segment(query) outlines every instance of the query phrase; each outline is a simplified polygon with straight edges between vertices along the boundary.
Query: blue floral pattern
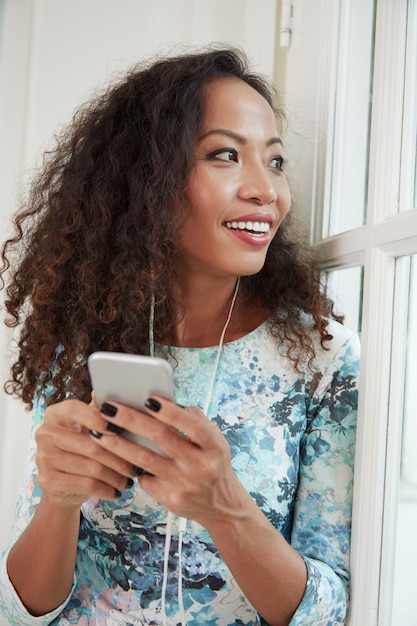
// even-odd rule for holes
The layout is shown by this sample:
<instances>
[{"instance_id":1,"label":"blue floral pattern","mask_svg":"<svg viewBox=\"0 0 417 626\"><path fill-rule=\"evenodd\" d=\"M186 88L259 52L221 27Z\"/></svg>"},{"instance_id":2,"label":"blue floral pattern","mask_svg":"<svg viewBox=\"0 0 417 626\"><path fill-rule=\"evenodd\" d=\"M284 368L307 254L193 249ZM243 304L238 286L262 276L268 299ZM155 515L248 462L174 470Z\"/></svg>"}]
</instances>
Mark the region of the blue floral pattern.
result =
<instances>
[{"instance_id":1,"label":"blue floral pattern","mask_svg":"<svg viewBox=\"0 0 417 626\"><path fill-rule=\"evenodd\" d=\"M348 602L350 529L359 357L358 339L352 332L335 322L330 322L329 330L334 337L326 351L318 343L314 372L297 373L281 354L266 322L244 338L224 345L208 414L224 434L231 448L234 471L254 500L270 521L304 558L308 573L308 580L304 596L291 622L291 626L345 624ZM109 502L91 499L83 505L78 556L73 588L66 602L48 615L34 618L25 610L6 575L7 550L3 557L0 581L0 606L13 626L55 625L162 625L161 594L167 511L135 485L118 500ZM172 626L180 622L178 598L178 573L181 566L183 596L188 626L252 626L267 624L245 598L205 529L189 519L182 543L182 557L179 563L178 520L174 519L170 549L166 596L167 623ZM176 401L184 405L203 406L217 350L213 348L173 348L171 357L175 366ZM17 509L11 545L31 519L41 494L36 482L34 442ZM34 429L42 422L45 407L42 398L38 398L34 410ZM160 355L164 353L163 346L156 346Z\"/></svg>"}]
</instances>

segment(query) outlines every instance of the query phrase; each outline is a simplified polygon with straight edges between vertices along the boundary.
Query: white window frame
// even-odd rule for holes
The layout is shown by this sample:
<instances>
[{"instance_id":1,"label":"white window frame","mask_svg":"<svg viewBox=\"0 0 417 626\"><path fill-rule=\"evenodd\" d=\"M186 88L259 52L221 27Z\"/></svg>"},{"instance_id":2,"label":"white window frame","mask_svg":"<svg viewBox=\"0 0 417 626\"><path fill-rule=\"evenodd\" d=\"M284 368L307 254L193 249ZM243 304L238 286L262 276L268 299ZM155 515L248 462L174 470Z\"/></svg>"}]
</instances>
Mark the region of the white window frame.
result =
<instances>
[{"instance_id":1,"label":"white window frame","mask_svg":"<svg viewBox=\"0 0 417 626\"><path fill-rule=\"evenodd\" d=\"M362 335L362 361L360 387L357 458L355 470L354 506L352 540L352 597L349 626L391 626L393 558L395 547L396 505L398 482L396 471L400 452L401 420L389 420L390 413L395 416L401 408L403 385L400 363L404 356L405 314L394 321L394 298L403 298L406 305L405 278L407 270L405 256L417 253L417 208L412 208L412 197L414 173L410 171L410 155L415 147L405 140L415 130L416 116L409 122L413 104L406 88L405 62L407 49L406 34L408 11L416 10L412 0L377 0L375 30L375 49L369 167L367 219L364 226L317 242L324 270L364 265ZM395 268L397 259L397 277L395 282Z\"/></svg>"}]
</instances>

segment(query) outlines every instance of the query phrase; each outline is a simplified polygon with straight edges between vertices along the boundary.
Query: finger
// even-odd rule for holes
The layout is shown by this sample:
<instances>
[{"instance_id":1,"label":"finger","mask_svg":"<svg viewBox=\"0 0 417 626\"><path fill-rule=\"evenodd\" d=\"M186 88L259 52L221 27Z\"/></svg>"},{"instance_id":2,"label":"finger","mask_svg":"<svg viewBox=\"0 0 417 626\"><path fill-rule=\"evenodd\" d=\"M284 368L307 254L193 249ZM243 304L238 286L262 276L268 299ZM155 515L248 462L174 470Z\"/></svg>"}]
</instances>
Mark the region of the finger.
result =
<instances>
[{"instance_id":1,"label":"finger","mask_svg":"<svg viewBox=\"0 0 417 626\"><path fill-rule=\"evenodd\" d=\"M225 453L218 449L213 453L206 453L190 441L185 439L177 431L155 419L150 418L146 415L140 414L138 418L139 423L146 419L151 420L152 432L147 434L158 447L167 453L163 456L156 452L135 442L130 441L121 436L117 437L104 435L98 440L98 444L115 454L142 468L149 474L170 483L178 485L188 481L190 476L194 476L196 472L199 473L206 468L211 472L212 457L224 459L229 459L228 446ZM120 411L120 419L123 423L127 423L129 409L123 407Z\"/></svg>"},{"instance_id":2,"label":"finger","mask_svg":"<svg viewBox=\"0 0 417 626\"><path fill-rule=\"evenodd\" d=\"M109 418L107 428L115 432L120 429L138 436L137 443L146 445L142 439L146 439L153 445L149 446L171 458L178 458L183 454L187 454L186 445L183 434L159 420L146 413L130 408L115 402L110 403L106 403L99 408L103 415L103 419ZM125 435L130 439L133 439L129 435Z\"/></svg>"},{"instance_id":3,"label":"finger","mask_svg":"<svg viewBox=\"0 0 417 626\"><path fill-rule=\"evenodd\" d=\"M45 444L38 445L36 461L38 468L38 481L44 492L73 504L81 504L90 497L112 499L114 491L121 492L132 487L134 483L133 479L137 477L137 468L133 468L126 460L115 457L98 446L93 442L88 434L83 436L61 428L70 434L65 442L59 441L59 446L55 446L56 440L55 433L40 436L41 443L43 439ZM86 456L78 454L81 448ZM90 452L89 445L94 445ZM71 491L61 491L67 489Z\"/></svg>"},{"instance_id":4,"label":"finger","mask_svg":"<svg viewBox=\"0 0 417 626\"><path fill-rule=\"evenodd\" d=\"M44 493L62 501L65 500L81 504L85 501L92 497L108 500L116 499L120 497L125 490L133 487L133 479L132 483L122 482L114 484L102 481L90 476L82 476L64 472L56 471L46 473L40 472L38 479L39 485Z\"/></svg>"},{"instance_id":5,"label":"finger","mask_svg":"<svg viewBox=\"0 0 417 626\"><path fill-rule=\"evenodd\" d=\"M131 465L134 473L135 469L138 476L145 473L163 478L170 477L175 480L175 469L172 459L137 443L120 436L103 435L98 441L98 445L102 446L106 450L119 457L128 461Z\"/></svg>"},{"instance_id":6,"label":"finger","mask_svg":"<svg viewBox=\"0 0 417 626\"><path fill-rule=\"evenodd\" d=\"M133 467L127 461L115 456L103 449L88 435L83 435L64 429L65 435L40 427L37 434L37 448L36 463L38 467L38 483L44 491L56 497L68 499L72 501L82 502L89 497L112 498L115 491L121 492L132 487L134 483L133 478L136 474ZM59 439L58 446L56 439Z\"/></svg>"},{"instance_id":7,"label":"finger","mask_svg":"<svg viewBox=\"0 0 417 626\"><path fill-rule=\"evenodd\" d=\"M113 455L98 445L96 440L87 433L79 432L64 428L54 428L46 426L41 426L37 431L35 435L37 446L37 461L46 465L54 459L54 463L59 467L66 454L70 454L85 458L87 462L98 463L116 474L127 477L132 475L133 471L132 465L125 459ZM77 470L73 473L80 473Z\"/></svg>"},{"instance_id":8,"label":"finger","mask_svg":"<svg viewBox=\"0 0 417 626\"><path fill-rule=\"evenodd\" d=\"M203 449L208 450L212 448L224 447L225 441L221 432L215 424L208 419L198 407L188 407L184 408L169 401L159 396L153 396L147 400L146 405L149 414L157 416L158 420L171 427L179 430L190 440L196 445Z\"/></svg>"},{"instance_id":9,"label":"finger","mask_svg":"<svg viewBox=\"0 0 417 626\"><path fill-rule=\"evenodd\" d=\"M48 406L45 412L45 417L44 421L45 425L58 426L69 430L81 432L83 430L98 430L99 432L103 430L103 423L100 413L94 404L88 404L79 400L70 399Z\"/></svg>"},{"instance_id":10,"label":"finger","mask_svg":"<svg viewBox=\"0 0 417 626\"><path fill-rule=\"evenodd\" d=\"M104 484L107 488L106 493L110 494L116 490L122 492L135 486L133 477L125 477L109 470L103 466L90 462L83 457L77 457L74 454L73 458L67 458L68 462L55 469L49 468L47 472L40 468L39 473L39 485L46 490L59 489L62 484L66 481L68 493L74 493L85 494L89 497L94 496L100 497Z\"/></svg>"},{"instance_id":11,"label":"finger","mask_svg":"<svg viewBox=\"0 0 417 626\"><path fill-rule=\"evenodd\" d=\"M90 456L84 456L75 452L71 452L54 449L52 450L41 450L37 453L36 460L39 470L45 473L57 472L82 477L91 478L110 485L119 489L125 489L126 485L130 484L133 473L133 467L125 461L122 462L118 457L114 457L116 469L102 462L99 458L105 456L112 457L109 454L105 455L106 451L98 446L94 446L99 450L99 454L93 454Z\"/></svg>"}]
</instances>

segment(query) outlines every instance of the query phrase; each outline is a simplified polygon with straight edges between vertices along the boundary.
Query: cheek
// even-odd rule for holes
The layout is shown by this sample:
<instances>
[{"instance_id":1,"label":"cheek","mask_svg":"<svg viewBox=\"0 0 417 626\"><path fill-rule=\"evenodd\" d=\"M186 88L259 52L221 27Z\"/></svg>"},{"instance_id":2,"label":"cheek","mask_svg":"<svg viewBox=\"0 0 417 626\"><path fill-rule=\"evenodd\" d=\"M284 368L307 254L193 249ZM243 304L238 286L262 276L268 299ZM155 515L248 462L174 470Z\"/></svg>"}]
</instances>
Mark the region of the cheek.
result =
<instances>
[{"instance_id":1,"label":"cheek","mask_svg":"<svg viewBox=\"0 0 417 626\"><path fill-rule=\"evenodd\" d=\"M291 196L289 186L285 180L285 184L281 185L277 191L278 197L278 207L282 220L286 216L290 209L291 205Z\"/></svg>"},{"instance_id":2,"label":"cheek","mask_svg":"<svg viewBox=\"0 0 417 626\"><path fill-rule=\"evenodd\" d=\"M188 188L189 210L189 214L187 224L192 223L199 223L206 212L208 201L210 196L207 192L206 188L201 182L199 177L195 175L191 181Z\"/></svg>"},{"instance_id":3,"label":"cheek","mask_svg":"<svg viewBox=\"0 0 417 626\"><path fill-rule=\"evenodd\" d=\"M189 180L188 189L188 197L190 202L191 214L203 218L209 215L213 218L214 216L219 215L228 208L236 194L237 183L229 173L222 173L211 170L210 171L197 169Z\"/></svg>"}]
</instances>

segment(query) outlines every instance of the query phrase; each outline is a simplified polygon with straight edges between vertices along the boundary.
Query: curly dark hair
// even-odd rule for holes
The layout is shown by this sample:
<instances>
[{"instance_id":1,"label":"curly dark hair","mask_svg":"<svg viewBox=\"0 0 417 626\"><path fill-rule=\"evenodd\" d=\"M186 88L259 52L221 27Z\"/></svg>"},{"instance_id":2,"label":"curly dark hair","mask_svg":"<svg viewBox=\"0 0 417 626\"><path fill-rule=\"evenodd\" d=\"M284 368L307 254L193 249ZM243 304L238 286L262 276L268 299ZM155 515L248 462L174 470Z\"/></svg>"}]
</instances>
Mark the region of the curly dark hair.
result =
<instances>
[{"instance_id":1,"label":"curly dark hair","mask_svg":"<svg viewBox=\"0 0 417 626\"><path fill-rule=\"evenodd\" d=\"M16 233L3 245L1 279L8 273L5 303L7 313L6 324L19 330L19 354L4 388L32 406L35 391L51 387L47 402L55 402L73 394L88 401L91 393L85 359L94 350L105 350L149 354L148 324L152 292L156 301L155 335L167 343L174 335L174 321L180 304L174 291L176 242L187 217L186 183L194 162L195 139L204 117L204 86L219 77L232 76L243 80L263 96L275 111L278 122L284 118L277 106L274 91L268 80L252 71L244 54L233 48L212 49L159 59L131 69L116 85L112 84L82 107L57 140L55 149L46 153L43 166L33 182L20 210L14 219ZM322 343L331 338L326 329L331 309L321 292L316 272L309 259L304 258L305 249L289 240L285 222L271 243L263 269L255 276L242 278L242 287L249 296L256 296L271 313L272 331L283 343L296 369L305 358L311 362L314 356L312 330L319 333Z\"/></svg>"}]
</instances>

